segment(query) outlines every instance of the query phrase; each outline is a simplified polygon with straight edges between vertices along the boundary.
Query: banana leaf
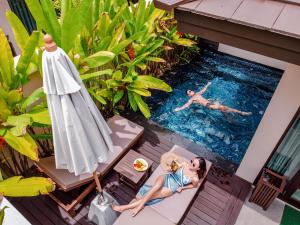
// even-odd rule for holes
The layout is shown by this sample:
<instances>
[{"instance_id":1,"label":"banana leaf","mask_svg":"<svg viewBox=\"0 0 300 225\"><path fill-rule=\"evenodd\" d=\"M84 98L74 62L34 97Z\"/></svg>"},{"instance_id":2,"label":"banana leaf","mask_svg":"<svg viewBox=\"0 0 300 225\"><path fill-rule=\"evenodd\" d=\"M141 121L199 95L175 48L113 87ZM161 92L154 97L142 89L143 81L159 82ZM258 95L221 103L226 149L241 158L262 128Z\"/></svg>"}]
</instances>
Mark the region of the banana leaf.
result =
<instances>
[{"instance_id":1,"label":"banana leaf","mask_svg":"<svg viewBox=\"0 0 300 225\"><path fill-rule=\"evenodd\" d=\"M107 12L104 12L100 17L97 23L97 28L98 26L97 33L100 37L101 39L106 37L107 35L107 30L110 23L110 18ZM108 35L110 35L109 33Z\"/></svg>"},{"instance_id":2,"label":"banana leaf","mask_svg":"<svg viewBox=\"0 0 300 225\"><path fill-rule=\"evenodd\" d=\"M173 39L172 42L178 45L184 46L187 47L191 47L195 45L196 43L193 41L189 39L185 38L180 38L176 39Z\"/></svg>"},{"instance_id":3,"label":"banana leaf","mask_svg":"<svg viewBox=\"0 0 300 225\"><path fill-rule=\"evenodd\" d=\"M100 51L84 59L83 58L83 62L86 62L89 67L89 68L93 68L101 66L111 61L115 56L115 54L111 52L107 51Z\"/></svg>"},{"instance_id":4,"label":"banana leaf","mask_svg":"<svg viewBox=\"0 0 300 225\"><path fill-rule=\"evenodd\" d=\"M115 94L113 99L113 103L114 105L118 103L122 98L124 95L124 91L122 90L118 90Z\"/></svg>"},{"instance_id":5,"label":"banana leaf","mask_svg":"<svg viewBox=\"0 0 300 225\"><path fill-rule=\"evenodd\" d=\"M67 52L69 52L72 47L74 46L74 42L77 36L82 30L84 26L87 19L87 15L86 14L91 6L92 1L88 0L82 0L78 6L74 9L68 10L64 16L63 22L61 28L61 45L63 49Z\"/></svg>"},{"instance_id":6,"label":"banana leaf","mask_svg":"<svg viewBox=\"0 0 300 225\"><path fill-rule=\"evenodd\" d=\"M101 96L96 94L93 90L89 89L88 88L88 92L98 101L102 104L105 105L107 104L106 100Z\"/></svg>"},{"instance_id":7,"label":"banana leaf","mask_svg":"<svg viewBox=\"0 0 300 225\"><path fill-rule=\"evenodd\" d=\"M18 90L12 90L10 91L9 92L7 98L7 103L11 106L17 103L22 100L23 95L22 92L21 92Z\"/></svg>"},{"instance_id":8,"label":"banana leaf","mask_svg":"<svg viewBox=\"0 0 300 225\"><path fill-rule=\"evenodd\" d=\"M121 80L123 76L123 75L122 71L118 70L114 72L112 76L113 79L117 80Z\"/></svg>"},{"instance_id":9,"label":"banana leaf","mask_svg":"<svg viewBox=\"0 0 300 225\"><path fill-rule=\"evenodd\" d=\"M29 35L26 29L20 19L11 11L7 11L6 14L6 16L9 22L14 34L16 41L22 52L26 51L25 50L26 44L27 43L29 39Z\"/></svg>"},{"instance_id":10,"label":"banana leaf","mask_svg":"<svg viewBox=\"0 0 300 225\"><path fill-rule=\"evenodd\" d=\"M25 134L26 132L26 127L31 124L32 124L32 121L30 117L24 114L20 114L22 115L14 116L8 116L6 123L7 125L12 126L14 127L10 129L10 132L15 136L20 136Z\"/></svg>"},{"instance_id":11,"label":"banana leaf","mask_svg":"<svg viewBox=\"0 0 300 225\"><path fill-rule=\"evenodd\" d=\"M141 89L132 87L131 86L127 86L127 90L129 90L140 95L147 97L151 96L151 92L145 89Z\"/></svg>"},{"instance_id":12,"label":"banana leaf","mask_svg":"<svg viewBox=\"0 0 300 225\"><path fill-rule=\"evenodd\" d=\"M6 101L4 100L2 96L0 96L0 119L4 121L6 121L7 117L11 114L11 111L8 106Z\"/></svg>"},{"instance_id":13,"label":"banana leaf","mask_svg":"<svg viewBox=\"0 0 300 225\"><path fill-rule=\"evenodd\" d=\"M64 20L65 16L68 12L70 9L71 11L72 4L72 0L61 0L61 12L60 23L62 24Z\"/></svg>"},{"instance_id":14,"label":"banana leaf","mask_svg":"<svg viewBox=\"0 0 300 225\"><path fill-rule=\"evenodd\" d=\"M0 72L1 78L0 76L0 81L2 81L2 86L3 84L4 88L9 88L11 84L12 80L12 78L14 75L15 74L14 69L14 62L13 57L10 46L7 39L5 34L0 27Z\"/></svg>"},{"instance_id":15,"label":"banana leaf","mask_svg":"<svg viewBox=\"0 0 300 225\"><path fill-rule=\"evenodd\" d=\"M40 3L44 14L47 22L49 31L46 32L50 34L51 34L54 40L58 46L61 46L61 27L58 21L55 9L54 10L53 2L50 0L40 0ZM39 19L38 17L37 19Z\"/></svg>"},{"instance_id":16,"label":"banana leaf","mask_svg":"<svg viewBox=\"0 0 300 225\"><path fill-rule=\"evenodd\" d=\"M122 38L125 26L125 23L122 23L116 30L109 46L108 49L109 50L111 51L112 48L115 47L116 43L117 45L121 39Z\"/></svg>"},{"instance_id":17,"label":"banana leaf","mask_svg":"<svg viewBox=\"0 0 300 225\"><path fill-rule=\"evenodd\" d=\"M26 4L30 11L30 12L34 18L35 19L38 30L43 30L48 33L52 34L48 24L48 18L44 15L42 7L39 0L25 0ZM53 39L57 42L55 43L58 43L56 39ZM55 38L54 36L53 38Z\"/></svg>"},{"instance_id":18,"label":"banana leaf","mask_svg":"<svg viewBox=\"0 0 300 225\"><path fill-rule=\"evenodd\" d=\"M49 113L47 109L45 109L42 111L34 113L30 113L26 114L26 115L30 116L33 122L47 125L51 125L51 121Z\"/></svg>"},{"instance_id":19,"label":"banana leaf","mask_svg":"<svg viewBox=\"0 0 300 225\"><path fill-rule=\"evenodd\" d=\"M41 88L36 89L30 96L26 97L24 101L21 106L21 111L24 112L25 112L26 109L31 105L42 97L46 96L45 95L43 91L43 90L42 86Z\"/></svg>"},{"instance_id":20,"label":"banana leaf","mask_svg":"<svg viewBox=\"0 0 300 225\"><path fill-rule=\"evenodd\" d=\"M142 26L144 25L145 19L146 2L145 0L139 0L138 4L137 4L136 21L136 29L137 31L141 30Z\"/></svg>"},{"instance_id":21,"label":"banana leaf","mask_svg":"<svg viewBox=\"0 0 300 225\"><path fill-rule=\"evenodd\" d=\"M46 178L40 177L23 178L20 176L14 176L16 177L12 177L0 182L0 193L3 193L4 196L15 197L32 196L36 196L42 194L48 194L53 191L55 187L54 183L50 180Z\"/></svg>"},{"instance_id":22,"label":"banana leaf","mask_svg":"<svg viewBox=\"0 0 300 225\"><path fill-rule=\"evenodd\" d=\"M147 89L147 88L160 90L168 92L171 92L172 90L172 89L168 84L161 80L157 78L147 75L139 75L137 78L137 79L131 86L138 88L143 88Z\"/></svg>"},{"instance_id":23,"label":"banana leaf","mask_svg":"<svg viewBox=\"0 0 300 225\"><path fill-rule=\"evenodd\" d=\"M27 132L24 136L18 137L14 136L10 130L7 130L7 131L3 137L8 144L10 146L17 151L22 154L26 156L35 161L39 160L38 159L38 156L37 147L34 141L32 142L28 136L30 135Z\"/></svg>"},{"instance_id":24,"label":"banana leaf","mask_svg":"<svg viewBox=\"0 0 300 225\"><path fill-rule=\"evenodd\" d=\"M128 2L124 3L118 11L117 13L113 18L107 29L107 33L111 34L113 32L117 25L121 17L124 12L128 7L128 3L126 3Z\"/></svg>"},{"instance_id":25,"label":"banana leaf","mask_svg":"<svg viewBox=\"0 0 300 225\"><path fill-rule=\"evenodd\" d=\"M156 62L165 63L166 62L163 58L155 57L147 57L146 60L149 61Z\"/></svg>"},{"instance_id":26,"label":"banana leaf","mask_svg":"<svg viewBox=\"0 0 300 225\"><path fill-rule=\"evenodd\" d=\"M88 79L97 77L105 75L112 75L112 70L110 69L105 69L107 70L102 70L91 73L84 74L80 75L81 79L84 80L88 80Z\"/></svg>"},{"instance_id":27,"label":"banana leaf","mask_svg":"<svg viewBox=\"0 0 300 225\"><path fill-rule=\"evenodd\" d=\"M137 110L137 104L135 100L132 92L131 91L127 91L128 97L129 102L131 107L133 110L134 111L136 112Z\"/></svg>"},{"instance_id":28,"label":"banana leaf","mask_svg":"<svg viewBox=\"0 0 300 225\"><path fill-rule=\"evenodd\" d=\"M143 100L140 95L139 95L135 93L133 93L134 99L136 102L138 107L144 116L148 119L150 118L151 114L148 106Z\"/></svg>"},{"instance_id":29,"label":"banana leaf","mask_svg":"<svg viewBox=\"0 0 300 225\"><path fill-rule=\"evenodd\" d=\"M26 75L26 71L29 65L31 58L34 53L36 46L38 45L40 32L36 31L33 31L33 32L26 43L26 45L18 61L18 63L16 67L17 72L23 75Z\"/></svg>"}]
</instances>

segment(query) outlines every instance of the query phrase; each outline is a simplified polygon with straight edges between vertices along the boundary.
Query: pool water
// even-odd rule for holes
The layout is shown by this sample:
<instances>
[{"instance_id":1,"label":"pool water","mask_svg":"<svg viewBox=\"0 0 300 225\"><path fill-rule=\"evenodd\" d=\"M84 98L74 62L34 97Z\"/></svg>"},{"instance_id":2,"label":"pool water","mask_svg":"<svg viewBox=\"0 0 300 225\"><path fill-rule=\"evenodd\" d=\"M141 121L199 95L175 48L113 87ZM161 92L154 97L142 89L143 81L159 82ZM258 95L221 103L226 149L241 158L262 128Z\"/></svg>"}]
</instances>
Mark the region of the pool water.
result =
<instances>
[{"instance_id":1,"label":"pool water","mask_svg":"<svg viewBox=\"0 0 300 225\"><path fill-rule=\"evenodd\" d=\"M169 93L155 92L148 102L152 111L152 115L151 119L166 128L175 132L220 155L224 158L239 165L243 157L263 115L282 75L282 71L212 50L206 49L194 60L190 64L177 68L175 72L170 72L166 77L167 82L172 86L173 92ZM242 111L253 112L251 116L244 116L234 113L229 113L225 114L219 111L208 109L200 105L194 104L187 109L177 112L174 111L175 108L181 106L188 101L189 97L185 94L188 89L199 91L210 81L211 84L203 96L213 101L217 101L222 104Z\"/></svg>"}]
</instances>

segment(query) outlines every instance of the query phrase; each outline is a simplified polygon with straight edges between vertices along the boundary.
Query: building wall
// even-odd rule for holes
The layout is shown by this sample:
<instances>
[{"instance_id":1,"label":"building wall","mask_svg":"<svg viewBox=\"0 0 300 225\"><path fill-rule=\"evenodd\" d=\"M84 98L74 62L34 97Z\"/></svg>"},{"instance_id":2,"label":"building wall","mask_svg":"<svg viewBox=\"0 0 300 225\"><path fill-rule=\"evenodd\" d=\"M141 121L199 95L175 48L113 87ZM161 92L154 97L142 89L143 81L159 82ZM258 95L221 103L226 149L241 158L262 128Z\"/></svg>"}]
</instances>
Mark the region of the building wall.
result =
<instances>
[{"instance_id":1,"label":"building wall","mask_svg":"<svg viewBox=\"0 0 300 225\"><path fill-rule=\"evenodd\" d=\"M273 96L261 121L242 161L236 173L240 177L252 183L255 179L271 154L279 140L291 121L300 106L300 90L299 86L300 82L300 66L289 64L283 75L283 76Z\"/></svg>"},{"instance_id":2,"label":"building wall","mask_svg":"<svg viewBox=\"0 0 300 225\"><path fill-rule=\"evenodd\" d=\"M218 50L221 52L223 52L232 55L242 58L269 66L283 70L287 69L288 63L283 61L272 58L258 54L244 50L230 46L223 44L220 43L219 46Z\"/></svg>"},{"instance_id":3,"label":"building wall","mask_svg":"<svg viewBox=\"0 0 300 225\"><path fill-rule=\"evenodd\" d=\"M2 30L3 30L6 35L9 35L9 39L11 43L12 43L17 55L20 54L20 50L17 45L12 31L6 17L6 11L9 10L10 10L10 8L6 0L0 0L0 26Z\"/></svg>"}]
</instances>

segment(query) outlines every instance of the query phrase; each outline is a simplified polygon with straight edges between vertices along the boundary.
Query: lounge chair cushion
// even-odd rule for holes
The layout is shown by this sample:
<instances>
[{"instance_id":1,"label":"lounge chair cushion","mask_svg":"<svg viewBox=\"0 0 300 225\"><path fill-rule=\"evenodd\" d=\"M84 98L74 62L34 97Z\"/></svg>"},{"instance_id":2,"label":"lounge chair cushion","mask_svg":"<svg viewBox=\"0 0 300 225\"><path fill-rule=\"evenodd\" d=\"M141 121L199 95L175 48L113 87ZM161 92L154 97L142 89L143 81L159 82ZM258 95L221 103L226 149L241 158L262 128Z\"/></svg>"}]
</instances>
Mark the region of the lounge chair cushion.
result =
<instances>
[{"instance_id":1,"label":"lounge chair cushion","mask_svg":"<svg viewBox=\"0 0 300 225\"><path fill-rule=\"evenodd\" d=\"M183 216L186 210L189 206L196 194L198 190L201 185L203 180L199 183L198 188L187 189L180 193L176 193L160 202L156 204L150 206L151 208L160 213L160 214L174 223L177 224ZM181 156L188 161L197 156L189 151L176 145L170 150L173 152ZM161 169L160 165L153 173L146 183L150 185L153 185L156 178L165 172ZM206 161L207 167L207 171L209 171L212 162Z\"/></svg>"},{"instance_id":2,"label":"lounge chair cushion","mask_svg":"<svg viewBox=\"0 0 300 225\"><path fill-rule=\"evenodd\" d=\"M204 178L199 184L198 188L187 189L180 193L176 193L160 202L150 206L146 206L136 217L135 220L147 222L148 221L158 220L162 218L168 219L169 223L156 223L154 222L149 224L178 224L191 203L204 180ZM196 155L192 153L181 147L174 145L171 151L181 156L187 160L193 159ZM134 221L131 216L128 212L123 212L114 224L114 225L125 224L138 224L133 222ZM159 165L146 182L149 185L153 185L156 178L160 175L165 173ZM152 213L152 210L156 212L156 217L154 213L150 215L141 213L145 210ZM207 168L207 172L209 171L211 166L211 162L206 161Z\"/></svg>"},{"instance_id":3,"label":"lounge chair cushion","mask_svg":"<svg viewBox=\"0 0 300 225\"><path fill-rule=\"evenodd\" d=\"M171 221L164 217L160 214L150 207L145 207L137 216L133 217L131 216L131 212L127 210L120 215L113 225L161 225L175 225Z\"/></svg>"},{"instance_id":4,"label":"lounge chair cushion","mask_svg":"<svg viewBox=\"0 0 300 225\"><path fill-rule=\"evenodd\" d=\"M108 120L108 124L112 131L111 137L115 148L115 152L109 152L108 160L104 163L99 164L97 171L103 176L107 174L107 173L112 167L125 153L128 150L135 144L143 132L144 128L120 116L116 115ZM68 191L72 189L80 186L92 180L93 178L91 174L85 174L77 176L71 173L64 169L56 169L55 164L55 160L54 155L50 157L42 158L38 163L37 161L37 166L43 170L43 172L56 182L59 187L65 191Z\"/></svg>"}]
</instances>

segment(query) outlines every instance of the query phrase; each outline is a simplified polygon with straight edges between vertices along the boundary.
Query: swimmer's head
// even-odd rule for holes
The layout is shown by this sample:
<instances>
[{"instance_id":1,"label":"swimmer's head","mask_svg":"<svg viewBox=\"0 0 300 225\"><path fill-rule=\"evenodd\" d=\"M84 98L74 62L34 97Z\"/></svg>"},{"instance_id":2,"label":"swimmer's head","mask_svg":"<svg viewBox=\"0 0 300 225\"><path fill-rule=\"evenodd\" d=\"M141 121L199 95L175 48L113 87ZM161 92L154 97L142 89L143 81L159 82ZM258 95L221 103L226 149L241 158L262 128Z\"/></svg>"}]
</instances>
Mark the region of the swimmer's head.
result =
<instances>
[{"instance_id":1,"label":"swimmer's head","mask_svg":"<svg viewBox=\"0 0 300 225\"><path fill-rule=\"evenodd\" d=\"M187 95L191 97L195 95L195 92L191 90L187 90Z\"/></svg>"}]
</instances>

